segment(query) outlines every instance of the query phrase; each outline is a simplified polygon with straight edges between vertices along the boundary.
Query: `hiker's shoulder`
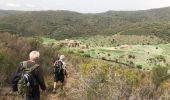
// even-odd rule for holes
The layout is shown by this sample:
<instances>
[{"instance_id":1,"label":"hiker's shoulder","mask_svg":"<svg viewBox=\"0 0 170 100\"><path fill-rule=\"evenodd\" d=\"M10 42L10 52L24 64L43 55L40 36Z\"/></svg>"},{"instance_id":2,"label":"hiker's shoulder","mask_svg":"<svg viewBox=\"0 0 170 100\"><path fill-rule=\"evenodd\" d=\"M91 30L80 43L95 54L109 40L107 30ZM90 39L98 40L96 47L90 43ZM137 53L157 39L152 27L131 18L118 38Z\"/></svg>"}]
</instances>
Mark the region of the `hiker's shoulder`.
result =
<instances>
[{"instance_id":1,"label":"hiker's shoulder","mask_svg":"<svg viewBox=\"0 0 170 100\"><path fill-rule=\"evenodd\" d=\"M63 60L57 60L63 63L65 63L65 61Z\"/></svg>"},{"instance_id":2,"label":"hiker's shoulder","mask_svg":"<svg viewBox=\"0 0 170 100\"><path fill-rule=\"evenodd\" d=\"M40 66L38 63L30 61L30 60L26 61L23 61L22 64L28 66L26 67L33 69L31 68L35 69L39 69L39 65Z\"/></svg>"},{"instance_id":3,"label":"hiker's shoulder","mask_svg":"<svg viewBox=\"0 0 170 100\"><path fill-rule=\"evenodd\" d=\"M38 63L35 63L30 66L30 67L33 71L33 73L37 74L43 71L42 70L42 69Z\"/></svg>"},{"instance_id":4,"label":"hiker's shoulder","mask_svg":"<svg viewBox=\"0 0 170 100\"><path fill-rule=\"evenodd\" d=\"M62 60L61 62L62 62L65 66L66 62Z\"/></svg>"},{"instance_id":5,"label":"hiker's shoulder","mask_svg":"<svg viewBox=\"0 0 170 100\"><path fill-rule=\"evenodd\" d=\"M21 61L20 64L27 63L29 61L25 60L23 61Z\"/></svg>"},{"instance_id":6,"label":"hiker's shoulder","mask_svg":"<svg viewBox=\"0 0 170 100\"><path fill-rule=\"evenodd\" d=\"M35 62L33 62L29 60L27 61L23 61L25 62L29 65L32 66L36 66L34 65L39 66L39 64Z\"/></svg>"},{"instance_id":7,"label":"hiker's shoulder","mask_svg":"<svg viewBox=\"0 0 170 100\"><path fill-rule=\"evenodd\" d=\"M19 68L23 68L24 65L27 64L27 61L21 61L19 64Z\"/></svg>"}]
</instances>

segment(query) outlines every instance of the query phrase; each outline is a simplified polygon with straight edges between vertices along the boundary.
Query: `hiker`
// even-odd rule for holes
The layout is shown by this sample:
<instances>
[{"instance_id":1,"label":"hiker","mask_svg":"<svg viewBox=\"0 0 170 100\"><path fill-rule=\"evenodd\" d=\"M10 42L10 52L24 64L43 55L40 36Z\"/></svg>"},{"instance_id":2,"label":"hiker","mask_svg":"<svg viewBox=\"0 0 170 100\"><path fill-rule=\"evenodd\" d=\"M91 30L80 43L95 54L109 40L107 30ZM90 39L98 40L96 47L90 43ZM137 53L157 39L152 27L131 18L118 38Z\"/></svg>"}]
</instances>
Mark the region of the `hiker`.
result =
<instances>
[{"instance_id":1,"label":"hiker","mask_svg":"<svg viewBox=\"0 0 170 100\"><path fill-rule=\"evenodd\" d=\"M61 55L59 59L55 61L53 67L54 65L54 86L53 90L54 94L56 91L56 87L58 83L58 90L63 90L64 83L65 79L65 77L68 77L68 74L66 68L66 63L64 62L65 56L63 55Z\"/></svg>"},{"instance_id":2,"label":"hiker","mask_svg":"<svg viewBox=\"0 0 170 100\"><path fill-rule=\"evenodd\" d=\"M32 51L32 53L31 51L29 55L29 59L28 61L24 61L20 63L20 65L17 70L15 75L12 81L13 85L13 91L18 91L18 93L22 95L24 98L25 96L25 100L40 100L40 91L39 86L41 87L42 91L44 91L45 93L46 87L44 80L43 73L41 68L38 64L39 56L40 58L40 53L37 51ZM27 87L24 87L25 86Z\"/></svg>"}]
</instances>

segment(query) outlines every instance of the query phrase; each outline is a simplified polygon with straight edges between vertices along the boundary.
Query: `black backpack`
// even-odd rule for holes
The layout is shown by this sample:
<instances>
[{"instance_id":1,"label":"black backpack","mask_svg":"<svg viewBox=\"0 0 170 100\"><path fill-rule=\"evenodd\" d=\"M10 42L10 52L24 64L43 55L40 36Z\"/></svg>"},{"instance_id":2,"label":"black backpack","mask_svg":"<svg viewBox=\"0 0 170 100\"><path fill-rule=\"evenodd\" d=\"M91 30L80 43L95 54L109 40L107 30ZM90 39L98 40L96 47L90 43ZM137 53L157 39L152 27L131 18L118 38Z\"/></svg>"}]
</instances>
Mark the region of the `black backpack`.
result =
<instances>
[{"instance_id":1,"label":"black backpack","mask_svg":"<svg viewBox=\"0 0 170 100\"><path fill-rule=\"evenodd\" d=\"M54 65L54 74L57 75L64 75L63 62L59 60L57 60Z\"/></svg>"}]
</instances>

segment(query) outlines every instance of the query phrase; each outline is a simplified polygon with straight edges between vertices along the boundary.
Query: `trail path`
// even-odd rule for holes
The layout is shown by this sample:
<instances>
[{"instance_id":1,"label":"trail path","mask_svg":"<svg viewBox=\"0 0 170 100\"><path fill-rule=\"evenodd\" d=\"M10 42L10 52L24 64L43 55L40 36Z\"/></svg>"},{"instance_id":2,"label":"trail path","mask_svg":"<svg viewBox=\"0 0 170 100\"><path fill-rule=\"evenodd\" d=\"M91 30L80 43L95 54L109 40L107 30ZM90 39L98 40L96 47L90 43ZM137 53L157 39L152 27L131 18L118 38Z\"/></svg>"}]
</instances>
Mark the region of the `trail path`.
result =
<instances>
[{"instance_id":1,"label":"trail path","mask_svg":"<svg viewBox=\"0 0 170 100\"><path fill-rule=\"evenodd\" d=\"M50 93L47 98L49 99L47 100L62 100L60 99L65 100L69 100L72 95L72 93L73 95L75 91L74 88L79 77L78 73L77 73L75 69L74 71L74 67L70 64L68 68L69 76L66 80L66 82L64 88L64 93L60 92L55 94ZM65 93L65 97L64 95Z\"/></svg>"}]
</instances>

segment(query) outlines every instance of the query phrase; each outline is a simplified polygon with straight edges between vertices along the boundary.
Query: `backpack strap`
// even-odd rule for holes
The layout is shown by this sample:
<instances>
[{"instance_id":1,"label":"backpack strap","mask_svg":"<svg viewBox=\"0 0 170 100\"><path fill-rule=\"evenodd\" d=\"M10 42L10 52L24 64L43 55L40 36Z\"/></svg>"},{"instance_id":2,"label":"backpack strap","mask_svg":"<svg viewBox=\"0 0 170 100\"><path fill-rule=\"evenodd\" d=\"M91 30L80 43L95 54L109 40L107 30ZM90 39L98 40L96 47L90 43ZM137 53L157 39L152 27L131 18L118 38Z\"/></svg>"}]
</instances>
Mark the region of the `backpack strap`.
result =
<instances>
[{"instance_id":1,"label":"backpack strap","mask_svg":"<svg viewBox=\"0 0 170 100\"><path fill-rule=\"evenodd\" d=\"M22 64L22 66L24 69L27 68L27 61L23 61Z\"/></svg>"},{"instance_id":2,"label":"backpack strap","mask_svg":"<svg viewBox=\"0 0 170 100\"><path fill-rule=\"evenodd\" d=\"M38 65L40 64L36 64L34 65L30 68L30 72L31 72L40 66Z\"/></svg>"},{"instance_id":3,"label":"backpack strap","mask_svg":"<svg viewBox=\"0 0 170 100\"><path fill-rule=\"evenodd\" d=\"M39 67L39 64L36 64L29 68L28 67L28 63L27 65L28 61L23 61L22 65L23 63L22 67L23 65L23 69L25 72L29 72L28 73L33 71L34 70Z\"/></svg>"}]
</instances>

